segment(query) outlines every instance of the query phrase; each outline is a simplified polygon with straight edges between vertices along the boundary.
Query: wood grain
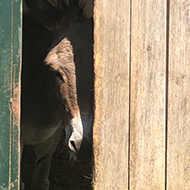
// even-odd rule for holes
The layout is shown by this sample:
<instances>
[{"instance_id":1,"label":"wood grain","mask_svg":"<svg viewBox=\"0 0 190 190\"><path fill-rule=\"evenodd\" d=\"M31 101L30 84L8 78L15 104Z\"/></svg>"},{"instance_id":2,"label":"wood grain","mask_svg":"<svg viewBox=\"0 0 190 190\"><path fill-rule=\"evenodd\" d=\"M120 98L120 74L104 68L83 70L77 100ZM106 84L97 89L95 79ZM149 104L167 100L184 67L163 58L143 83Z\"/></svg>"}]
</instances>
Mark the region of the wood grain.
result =
<instances>
[{"instance_id":1,"label":"wood grain","mask_svg":"<svg viewBox=\"0 0 190 190\"><path fill-rule=\"evenodd\" d=\"M143 1L145 0L132 1L131 46L131 98L130 102L131 106L130 117L130 190L161 190L165 189L165 126L166 120L165 116L166 86L166 0L153 1L151 0Z\"/></svg>"},{"instance_id":2,"label":"wood grain","mask_svg":"<svg viewBox=\"0 0 190 190\"><path fill-rule=\"evenodd\" d=\"M0 0L0 189L19 190L20 188L20 77L21 73L22 33L22 0L14 1L6 1Z\"/></svg>"},{"instance_id":3,"label":"wood grain","mask_svg":"<svg viewBox=\"0 0 190 190\"><path fill-rule=\"evenodd\" d=\"M169 50L169 83L168 106L168 137L167 156L167 178L168 190L190 190L190 0L181 1L177 0L170 0L170 17Z\"/></svg>"},{"instance_id":4,"label":"wood grain","mask_svg":"<svg viewBox=\"0 0 190 190\"><path fill-rule=\"evenodd\" d=\"M95 162L94 183L94 190L126 190L128 186L128 139L129 117L129 63L130 31L130 1L123 0L113 1L111 3L107 0L96 0L94 10L95 33L94 37L95 43L94 47L95 67L95 112L94 135L94 158Z\"/></svg>"}]
</instances>

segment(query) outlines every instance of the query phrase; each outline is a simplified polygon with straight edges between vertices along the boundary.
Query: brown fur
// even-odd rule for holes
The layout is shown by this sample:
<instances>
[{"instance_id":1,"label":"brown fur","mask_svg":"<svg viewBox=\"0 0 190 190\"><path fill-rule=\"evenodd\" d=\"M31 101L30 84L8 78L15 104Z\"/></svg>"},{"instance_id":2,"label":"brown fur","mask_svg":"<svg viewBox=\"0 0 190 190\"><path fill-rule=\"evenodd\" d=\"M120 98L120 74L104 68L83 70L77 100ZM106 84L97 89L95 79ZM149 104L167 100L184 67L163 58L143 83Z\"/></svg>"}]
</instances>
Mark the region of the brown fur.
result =
<instances>
[{"instance_id":1,"label":"brown fur","mask_svg":"<svg viewBox=\"0 0 190 190\"><path fill-rule=\"evenodd\" d=\"M66 8L63 14L56 14L57 16L51 17L56 9L48 5L49 15L46 19L47 12L46 9L47 1L43 0L39 0L40 4L35 4L38 1L33 1L34 4L26 5L27 9L24 16L23 56L22 75L22 97L21 132L21 150L25 144L33 144L37 156L35 173L31 185L31 189L40 189L49 190L49 183L48 179L50 167L51 158L59 140L61 133L61 129L70 126L71 119L81 113L83 124L83 130L87 132L83 136L83 140L81 148L78 154L79 158L84 159L91 154L91 145L93 113L93 51L92 46L93 42L92 37L92 19L85 19L80 8L73 6ZM43 12L39 12L39 6L43 6ZM31 3L32 1L25 0L27 3ZM77 123L73 124L77 127ZM73 133L71 129L71 135Z\"/></svg>"},{"instance_id":2,"label":"brown fur","mask_svg":"<svg viewBox=\"0 0 190 190\"><path fill-rule=\"evenodd\" d=\"M61 75L63 82L60 83L60 93L62 94L62 98L66 100L66 106L67 110L71 110L71 114L73 118L74 117L79 113L79 109L77 101L76 82L76 78L75 67L73 49L71 45L71 44L67 38L65 38L49 52L45 60L45 64L49 66L54 72L58 72Z\"/></svg>"}]
</instances>

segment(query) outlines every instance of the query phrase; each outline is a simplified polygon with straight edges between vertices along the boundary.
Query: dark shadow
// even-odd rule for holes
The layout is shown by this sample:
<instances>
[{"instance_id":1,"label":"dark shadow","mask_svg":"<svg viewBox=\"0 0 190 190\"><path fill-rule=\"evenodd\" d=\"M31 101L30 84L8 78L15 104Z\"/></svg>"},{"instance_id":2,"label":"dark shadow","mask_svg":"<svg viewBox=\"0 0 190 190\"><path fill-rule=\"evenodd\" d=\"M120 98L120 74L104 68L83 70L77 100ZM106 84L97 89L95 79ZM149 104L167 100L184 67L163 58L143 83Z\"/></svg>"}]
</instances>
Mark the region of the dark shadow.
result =
<instances>
[{"instance_id":1,"label":"dark shadow","mask_svg":"<svg viewBox=\"0 0 190 190\"><path fill-rule=\"evenodd\" d=\"M66 146L64 142L64 139L63 134L55 152L52 159L52 165L49 178L50 180L50 190L91 190L92 174L92 161L88 161L87 163L80 163L74 162L68 159L67 157L68 151ZM32 146L27 146L29 147L25 147L22 163L21 165L22 167L23 180L25 183L26 190L30 190L30 182L32 177L34 173L34 167L35 157Z\"/></svg>"}]
</instances>

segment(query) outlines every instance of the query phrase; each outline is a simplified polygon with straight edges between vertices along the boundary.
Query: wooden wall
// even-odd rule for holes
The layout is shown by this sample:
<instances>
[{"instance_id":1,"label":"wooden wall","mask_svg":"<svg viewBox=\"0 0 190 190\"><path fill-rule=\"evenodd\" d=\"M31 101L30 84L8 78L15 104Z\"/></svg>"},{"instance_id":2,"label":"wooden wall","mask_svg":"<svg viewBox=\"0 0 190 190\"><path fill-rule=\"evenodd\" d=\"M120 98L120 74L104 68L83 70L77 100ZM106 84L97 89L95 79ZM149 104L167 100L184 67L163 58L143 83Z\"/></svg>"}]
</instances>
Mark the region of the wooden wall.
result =
<instances>
[{"instance_id":1,"label":"wooden wall","mask_svg":"<svg viewBox=\"0 0 190 190\"><path fill-rule=\"evenodd\" d=\"M94 190L190 190L190 0L161 0L157 1L147 0L119 0L115 1L103 0L95 0L94 11L94 20L95 24L94 37L95 42L94 46L95 70L95 112L94 135Z\"/></svg>"},{"instance_id":2,"label":"wooden wall","mask_svg":"<svg viewBox=\"0 0 190 190\"><path fill-rule=\"evenodd\" d=\"M20 153L19 155L20 149L20 81L21 69L22 37L22 0L0 0L0 190L20 190Z\"/></svg>"}]
</instances>

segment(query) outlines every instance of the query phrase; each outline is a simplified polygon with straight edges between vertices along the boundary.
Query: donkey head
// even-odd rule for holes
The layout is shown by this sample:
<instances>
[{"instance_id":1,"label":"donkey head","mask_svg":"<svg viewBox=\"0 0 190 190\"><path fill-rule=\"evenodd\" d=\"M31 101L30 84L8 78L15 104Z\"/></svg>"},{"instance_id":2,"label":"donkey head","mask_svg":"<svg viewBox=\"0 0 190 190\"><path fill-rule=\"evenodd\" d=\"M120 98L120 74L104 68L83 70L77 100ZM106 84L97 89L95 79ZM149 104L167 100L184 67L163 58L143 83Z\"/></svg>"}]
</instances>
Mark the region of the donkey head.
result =
<instances>
[{"instance_id":1,"label":"donkey head","mask_svg":"<svg viewBox=\"0 0 190 190\"><path fill-rule=\"evenodd\" d=\"M87 7L92 7L92 0L32 0L34 1L24 0L26 13L36 18L52 35L53 39L51 47L53 47L48 54L45 60L45 64L51 69L49 85L51 84L50 94L52 102L58 109L64 125L66 134L66 141L70 149L74 152L78 152L81 146L82 152L80 149L80 158L85 158L87 154L91 156L92 140L92 131L93 109L93 94L92 90L93 86L93 57L92 53L93 51L92 46L93 42L92 37L92 19L87 19L91 14L87 13Z\"/></svg>"},{"instance_id":2,"label":"donkey head","mask_svg":"<svg viewBox=\"0 0 190 190\"><path fill-rule=\"evenodd\" d=\"M48 65L52 71L51 80L50 80L53 84L51 90L51 96L55 96L51 99L57 100L56 105L57 106L63 123L65 127L66 137L68 144L69 148L74 152L78 152L80 148L83 136L83 128L77 98L76 76L74 59L73 50L70 41L66 38L65 38L60 42L50 51L45 60L46 65Z\"/></svg>"}]
</instances>

